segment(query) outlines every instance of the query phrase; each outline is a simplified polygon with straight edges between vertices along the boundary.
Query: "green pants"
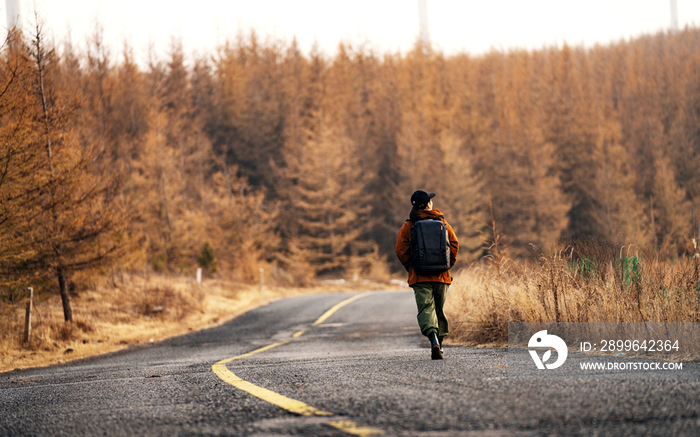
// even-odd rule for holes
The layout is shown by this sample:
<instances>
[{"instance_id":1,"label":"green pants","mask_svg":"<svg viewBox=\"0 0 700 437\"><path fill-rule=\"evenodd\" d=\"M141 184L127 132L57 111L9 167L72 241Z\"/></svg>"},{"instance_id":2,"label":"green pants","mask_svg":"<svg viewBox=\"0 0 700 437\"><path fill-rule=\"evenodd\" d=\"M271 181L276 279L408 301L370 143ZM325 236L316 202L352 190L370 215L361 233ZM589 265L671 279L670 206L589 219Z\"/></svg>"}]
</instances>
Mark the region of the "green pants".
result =
<instances>
[{"instance_id":1,"label":"green pants","mask_svg":"<svg viewBox=\"0 0 700 437\"><path fill-rule=\"evenodd\" d=\"M412 286L416 301L418 313L417 318L419 326L423 335L427 336L434 332L440 337L444 337L448 335L449 331L448 322L443 311L443 307L446 299L449 284L434 282L426 282L422 283L417 283Z\"/></svg>"}]
</instances>

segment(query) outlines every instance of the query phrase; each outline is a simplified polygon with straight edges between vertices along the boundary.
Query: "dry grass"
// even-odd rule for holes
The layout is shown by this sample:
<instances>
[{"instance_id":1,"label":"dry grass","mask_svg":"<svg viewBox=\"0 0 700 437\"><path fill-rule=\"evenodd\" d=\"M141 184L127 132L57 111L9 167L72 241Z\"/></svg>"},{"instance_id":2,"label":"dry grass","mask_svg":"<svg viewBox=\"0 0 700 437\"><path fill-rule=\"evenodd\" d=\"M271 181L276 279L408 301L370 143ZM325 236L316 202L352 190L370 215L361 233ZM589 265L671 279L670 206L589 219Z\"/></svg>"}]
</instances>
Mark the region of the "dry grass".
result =
<instances>
[{"instance_id":1,"label":"dry grass","mask_svg":"<svg viewBox=\"0 0 700 437\"><path fill-rule=\"evenodd\" d=\"M60 298L54 295L35 301L32 337L29 345L22 342L25 320L24 305L3 307L0 316L0 373L20 368L38 367L120 350L132 345L155 342L191 331L221 324L251 309L281 298L305 294L397 288L390 283L370 282L320 282L305 288L265 286L261 292L258 286L240 284L224 280L206 280L200 285L190 278L126 276L119 281L95 286L72 297L74 323L64 323Z\"/></svg>"},{"instance_id":2,"label":"dry grass","mask_svg":"<svg viewBox=\"0 0 700 437\"><path fill-rule=\"evenodd\" d=\"M452 321L451 336L454 340L467 344L484 344L505 345L508 341L508 322L692 322L700 320L700 295L696 266L697 258L661 259L658 255L591 244L581 246L570 246L542 255L538 263L521 264L505 258L495 262L474 265L458 274L452 287L446 310Z\"/></svg>"}]
</instances>

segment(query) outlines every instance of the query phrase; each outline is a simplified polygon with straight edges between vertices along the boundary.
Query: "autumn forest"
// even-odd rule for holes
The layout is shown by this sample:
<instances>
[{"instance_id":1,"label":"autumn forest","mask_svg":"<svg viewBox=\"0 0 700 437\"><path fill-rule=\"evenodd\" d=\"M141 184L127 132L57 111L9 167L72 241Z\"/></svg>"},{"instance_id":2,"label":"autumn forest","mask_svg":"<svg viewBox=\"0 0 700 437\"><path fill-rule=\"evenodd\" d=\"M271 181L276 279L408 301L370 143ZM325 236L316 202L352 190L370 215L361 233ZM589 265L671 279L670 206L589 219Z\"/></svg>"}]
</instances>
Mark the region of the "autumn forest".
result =
<instances>
[{"instance_id":1,"label":"autumn forest","mask_svg":"<svg viewBox=\"0 0 700 437\"><path fill-rule=\"evenodd\" d=\"M140 66L128 44L118 51L103 42L99 28L83 48L48 40L40 25L23 34L11 33L0 54L0 278L4 300L32 286L67 293L76 275L125 270L188 273L201 266L210 274L225 274L243 281L255 281L261 267L278 283L303 284L320 275L371 277L401 270L393 255L397 231L409 215L409 196L416 188L437 192L435 202L459 236L463 266L487 256L496 236L514 258L525 259L566 237L591 236L618 244L649 248L669 258L689 253L700 222L700 29L655 34L588 49L566 46L530 51L493 52L483 55L444 55L418 43L410 53L381 53L341 44L336 54L302 53L295 43L261 38L253 33L234 38L210 54L190 57L175 39L166 55L151 54L147 67Z\"/></svg>"}]
</instances>

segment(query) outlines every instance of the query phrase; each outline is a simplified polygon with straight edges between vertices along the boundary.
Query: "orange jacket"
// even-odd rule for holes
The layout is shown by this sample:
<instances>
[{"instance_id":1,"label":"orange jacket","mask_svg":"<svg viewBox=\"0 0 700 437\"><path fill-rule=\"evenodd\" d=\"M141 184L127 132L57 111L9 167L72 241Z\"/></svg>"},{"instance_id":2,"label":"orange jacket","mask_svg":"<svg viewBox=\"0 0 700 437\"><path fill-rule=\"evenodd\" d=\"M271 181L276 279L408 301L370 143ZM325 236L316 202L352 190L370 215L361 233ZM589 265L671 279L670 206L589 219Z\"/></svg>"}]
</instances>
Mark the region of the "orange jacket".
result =
<instances>
[{"instance_id":1,"label":"orange jacket","mask_svg":"<svg viewBox=\"0 0 700 437\"><path fill-rule=\"evenodd\" d=\"M406 221L401 228L399 232L395 251L400 261L408 272L408 282L409 286L423 282L437 282L451 284L452 277L449 270L439 274L426 276L420 275L415 272L411 264L411 247L410 242L412 222ZM441 220L446 224L451 252L451 256L450 265L453 266L456 261L459 247L457 238L452 228L443 217ZM425 210L418 211L419 217L424 218L435 217L444 215L439 210L435 208L429 211Z\"/></svg>"}]
</instances>

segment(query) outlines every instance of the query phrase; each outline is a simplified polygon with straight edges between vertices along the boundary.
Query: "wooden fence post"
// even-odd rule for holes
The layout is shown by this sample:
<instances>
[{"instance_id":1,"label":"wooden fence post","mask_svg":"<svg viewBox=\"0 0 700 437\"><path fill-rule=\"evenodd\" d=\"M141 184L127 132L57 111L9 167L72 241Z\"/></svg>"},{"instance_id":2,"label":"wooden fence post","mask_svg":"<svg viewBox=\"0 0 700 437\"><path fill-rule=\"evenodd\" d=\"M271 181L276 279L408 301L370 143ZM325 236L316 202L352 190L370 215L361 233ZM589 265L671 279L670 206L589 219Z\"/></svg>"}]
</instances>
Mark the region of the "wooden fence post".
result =
<instances>
[{"instance_id":1,"label":"wooden fence post","mask_svg":"<svg viewBox=\"0 0 700 437\"><path fill-rule=\"evenodd\" d=\"M24 338L24 343L29 343L31 335L31 321L33 301L33 288L29 286L29 300L26 307L25 327Z\"/></svg>"},{"instance_id":2,"label":"wooden fence post","mask_svg":"<svg viewBox=\"0 0 700 437\"><path fill-rule=\"evenodd\" d=\"M260 280L260 284L259 282L260 288L260 292L264 291L263 290L264 284L264 270L263 268L259 268Z\"/></svg>"}]
</instances>

